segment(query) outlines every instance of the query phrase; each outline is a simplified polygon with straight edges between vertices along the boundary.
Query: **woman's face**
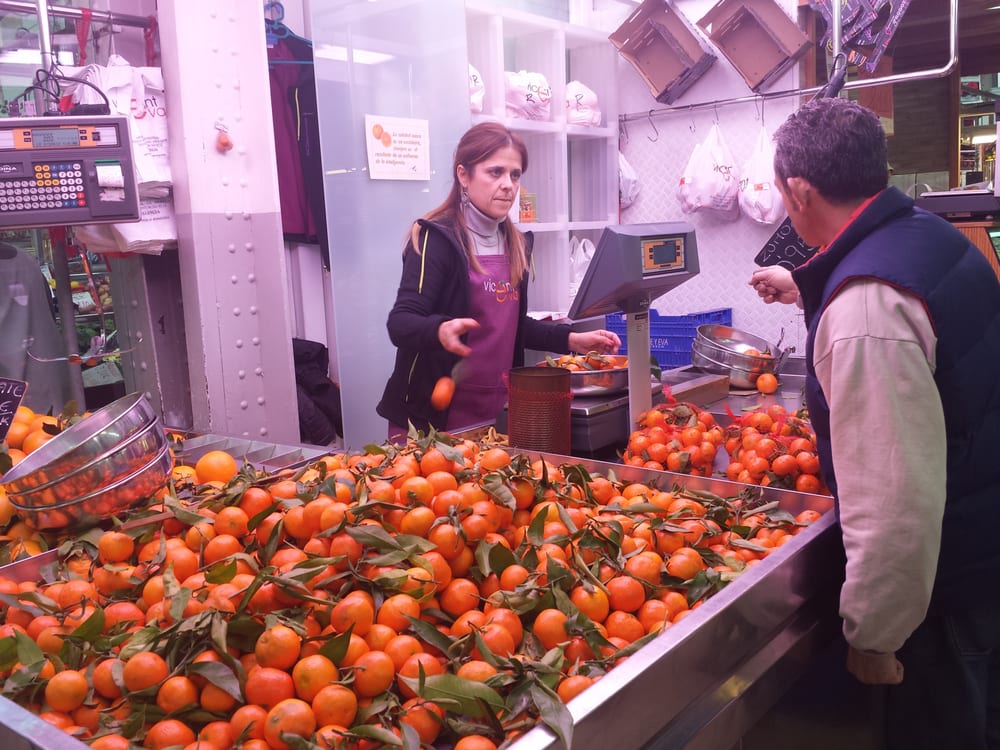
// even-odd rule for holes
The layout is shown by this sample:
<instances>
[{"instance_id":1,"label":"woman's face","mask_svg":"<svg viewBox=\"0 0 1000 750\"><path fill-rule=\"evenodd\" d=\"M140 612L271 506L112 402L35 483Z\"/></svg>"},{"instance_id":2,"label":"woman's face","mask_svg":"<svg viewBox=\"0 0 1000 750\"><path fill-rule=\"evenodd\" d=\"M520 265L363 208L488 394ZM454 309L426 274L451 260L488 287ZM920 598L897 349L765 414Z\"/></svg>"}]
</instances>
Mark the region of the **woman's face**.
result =
<instances>
[{"instance_id":1,"label":"woman's face","mask_svg":"<svg viewBox=\"0 0 1000 750\"><path fill-rule=\"evenodd\" d=\"M518 196L522 165L520 154L516 149L506 145L472 167L471 174L462 164L457 167L457 176L462 186L467 192L471 203L484 214L498 220L505 218Z\"/></svg>"}]
</instances>

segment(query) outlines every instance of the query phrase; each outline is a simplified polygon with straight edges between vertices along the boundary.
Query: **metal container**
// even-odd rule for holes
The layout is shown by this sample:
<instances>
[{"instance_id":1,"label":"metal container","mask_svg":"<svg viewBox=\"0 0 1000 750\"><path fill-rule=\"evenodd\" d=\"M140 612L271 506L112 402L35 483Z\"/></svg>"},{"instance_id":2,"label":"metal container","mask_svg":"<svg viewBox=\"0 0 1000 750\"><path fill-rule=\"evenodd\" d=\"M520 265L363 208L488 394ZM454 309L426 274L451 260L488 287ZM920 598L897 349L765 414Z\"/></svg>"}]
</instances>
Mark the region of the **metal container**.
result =
<instances>
[{"instance_id":1,"label":"metal container","mask_svg":"<svg viewBox=\"0 0 1000 750\"><path fill-rule=\"evenodd\" d=\"M757 377L766 372L777 372L783 354L767 340L729 326L709 324L699 326L692 347L691 364L703 370L720 374L728 374L733 388L755 389ZM754 354L753 351L770 355Z\"/></svg>"},{"instance_id":2,"label":"metal container","mask_svg":"<svg viewBox=\"0 0 1000 750\"><path fill-rule=\"evenodd\" d=\"M20 506L13 497L9 497L12 505L28 526L44 531L56 531L79 530L95 525L104 519L129 509L164 486L173 468L173 457L169 445L164 444L158 453L133 472L109 484L100 486L83 495L73 496L64 502L36 507Z\"/></svg>"},{"instance_id":3,"label":"metal container","mask_svg":"<svg viewBox=\"0 0 1000 750\"><path fill-rule=\"evenodd\" d=\"M571 372L563 368L543 367L520 367L509 370L508 433L510 445L522 449L546 451L569 454L571 442L570 379Z\"/></svg>"},{"instance_id":4,"label":"metal container","mask_svg":"<svg viewBox=\"0 0 1000 750\"><path fill-rule=\"evenodd\" d=\"M624 355L602 355L603 359L610 361L615 366L606 369L582 370L570 370L570 379L571 393L575 396L585 396L608 395L622 392L628 389L628 357ZM547 362L539 362L538 367L553 367Z\"/></svg>"},{"instance_id":5,"label":"metal container","mask_svg":"<svg viewBox=\"0 0 1000 750\"><path fill-rule=\"evenodd\" d=\"M38 487L48 485L105 455L156 420L156 414L143 393L134 393L123 397L96 411L65 430L28 455L3 476L3 486L9 494L21 494Z\"/></svg>"},{"instance_id":6,"label":"metal container","mask_svg":"<svg viewBox=\"0 0 1000 750\"><path fill-rule=\"evenodd\" d=\"M86 463L64 474L25 491L8 491L8 497L18 508L40 508L64 503L73 498L110 485L132 474L150 462L151 458L158 456L167 445L167 439L158 419L153 419L150 423L121 442L113 445Z\"/></svg>"}]
</instances>

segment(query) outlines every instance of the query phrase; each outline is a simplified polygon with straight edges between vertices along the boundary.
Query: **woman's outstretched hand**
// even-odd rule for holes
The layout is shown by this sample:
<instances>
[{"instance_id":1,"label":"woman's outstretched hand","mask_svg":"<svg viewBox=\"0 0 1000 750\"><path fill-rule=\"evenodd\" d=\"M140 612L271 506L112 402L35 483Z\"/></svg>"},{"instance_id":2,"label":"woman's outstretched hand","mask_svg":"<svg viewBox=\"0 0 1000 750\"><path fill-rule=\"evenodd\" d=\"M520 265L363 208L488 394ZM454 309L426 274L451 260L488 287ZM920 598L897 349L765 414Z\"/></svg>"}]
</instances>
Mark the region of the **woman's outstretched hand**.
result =
<instances>
[{"instance_id":1,"label":"woman's outstretched hand","mask_svg":"<svg viewBox=\"0 0 1000 750\"><path fill-rule=\"evenodd\" d=\"M443 348L450 352L463 357L467 356L472 350L462 342L460 337L470 330L479 327L479 323L473 318L456 318L444 322L438 328L438 338Z\"/></svg>"}]
</instances>

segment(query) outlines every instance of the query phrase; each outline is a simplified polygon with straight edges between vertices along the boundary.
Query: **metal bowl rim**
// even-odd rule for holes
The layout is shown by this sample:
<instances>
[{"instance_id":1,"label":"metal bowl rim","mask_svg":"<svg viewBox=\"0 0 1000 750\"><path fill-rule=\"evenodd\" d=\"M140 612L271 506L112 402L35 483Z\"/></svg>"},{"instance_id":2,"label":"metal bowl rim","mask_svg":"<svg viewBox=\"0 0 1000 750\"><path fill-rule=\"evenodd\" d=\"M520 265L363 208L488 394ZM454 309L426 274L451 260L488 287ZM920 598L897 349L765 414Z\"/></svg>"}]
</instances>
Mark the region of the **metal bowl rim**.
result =
<instances>
[{"instance_id":1,"label":"metal bowl rim","mask_svg":"<svg viewBox=\"0 0 1000 750\"><path fill-rule=\"evenodd\" d=\"M38 470L84 446L113 424L122 419L135 409L142 410L142 424L157 416L143 393L137 392L127 395L99 409L57 435L29 454L4 476L4 485L16 484Z\"/></svg>"},{"instance_id":2,"label":"metal bowl rim","mask_svg":"<svg viewBox=\"0 0 1000 750\"><path fill-rule=\"evenodd\" d=\"M167 442L154 458L130 474L96 490L63 503L49 505L24 507L11 500L11 505L18 510L27 513L65 509L91 499L103 493L117 488L133 480L162 461L165 455L169 455L170 446ZM173 460L171 455L171 464Z\"/></svg>"},{"instance_id":3,"label":"metal bowl rim","mask_svg":"<svg viewBox=\"0 0 1000 750\"><path fill-rule=\"evenodd\" d=\"M90 460L55 478L23 490L7 490L8 497L26 496L40 490L49 489L63 481L91 468L98 463L107 459L133 443L138 441L147 435L151 429L159 428L159 419L155 416L150 423L139 430L127 436L125 440L114 444L103 453ZM167 443L165 434L161 429L157 434L162 436L164 443ZM52 507L50 506L30 506L34 507Z\"/></svg>"}]
</instances>

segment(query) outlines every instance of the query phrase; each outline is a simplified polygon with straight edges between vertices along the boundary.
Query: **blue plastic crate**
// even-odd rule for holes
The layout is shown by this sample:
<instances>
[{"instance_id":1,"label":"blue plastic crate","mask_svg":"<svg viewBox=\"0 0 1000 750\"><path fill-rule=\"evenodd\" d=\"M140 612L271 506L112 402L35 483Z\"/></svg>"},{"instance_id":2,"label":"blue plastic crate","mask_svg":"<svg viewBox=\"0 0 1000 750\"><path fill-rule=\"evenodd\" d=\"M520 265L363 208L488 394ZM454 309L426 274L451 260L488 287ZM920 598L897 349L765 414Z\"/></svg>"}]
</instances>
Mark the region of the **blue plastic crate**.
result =
<instances>
[{"instance_id":1,"label":"blue plastic crate","mask_svg":"<svg viewBox=\"0 0 1000 750\"><path fill-rule=\"evenodd\" d=\"M705 324L732 325L732 308L722 308L677 316L664 316L653 310L649 310L650 349L663 369L685 366L691 363L691 348L699 326ZM627 319L624 313L607 314L605 321L605 329L617 333L622 341L620 354L627 354Z\"/></svg>"}]
</instances>

